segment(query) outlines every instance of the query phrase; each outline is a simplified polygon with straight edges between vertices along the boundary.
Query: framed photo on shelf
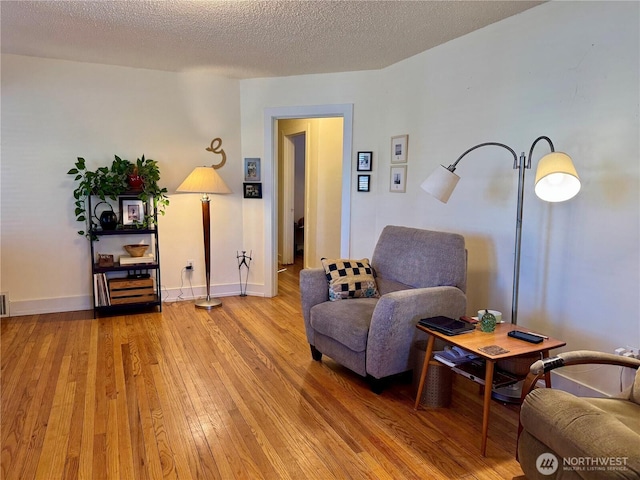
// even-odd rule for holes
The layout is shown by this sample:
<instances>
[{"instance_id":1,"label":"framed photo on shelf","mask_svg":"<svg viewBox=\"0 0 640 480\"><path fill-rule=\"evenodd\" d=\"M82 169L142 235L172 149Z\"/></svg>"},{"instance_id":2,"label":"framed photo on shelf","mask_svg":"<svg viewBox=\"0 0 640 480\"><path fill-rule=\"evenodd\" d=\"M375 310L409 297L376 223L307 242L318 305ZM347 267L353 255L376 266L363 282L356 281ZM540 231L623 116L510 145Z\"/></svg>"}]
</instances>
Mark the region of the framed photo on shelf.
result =
<instances>
[{"instance_id":1,"label":"framed photo on shelf","mask_svg":"<svg viewBox=\"0 0 640 480\"><path fill-rule=\"evenodd\" d=\"M260 158L244 158L244 182L261 182L261 162Z\"/></svg>"},{"instance_id":2,"label":"framed photo on shelf","mask_svg":"<svg viewBox=\"0 0 640 480\"><path fill-rule=\"evenodd\" d=\"M143 201L136 197L119 197L119 203L121 215L121 222L124 227L136 226L143 223L145 218L144 204Z\"/></svg>"},{"instance_id":3,"label":"framed photo on shelf","mask_svg":"<svg viewBox=\"0 0 640 480\"><path fill-rule=\"evenodd\" d=\"M262 199L262 183L243 183L243 190L244 198L258 199Z\"/></svg>"},{"instance_id":4,"label":"framed photo on shelf","mask_svg":"<svg viewBox=\"0 0 640 480\"><path fill-rule=\"evenodd\" d=\"M390 169L390 192L402 193L406 192L406 176L407 168L406 164L401 166L392 166Z\"/></svg>"},{"instance_id":5,"label":"framed photo on shelf","mask_svg":"<svg viewBox=\"0 0 640 480\"><path fill-rule=\"evenodd\" d=\"M395 136L391 138L391 163L407 163L408 159L408 135L401 135L399 136Z\"/></svg>"},{"instance_id":6,"label":"framed photo on shelf","mask_svg":"<svg viewBox=\"0 0 640 480\"><path fill-rule=\"evenodd\" d=\"M372 151L362 151L357 153L357 171L372 171Z\"/></svg>"},{"instance_id":7,"label":"framed photo on shelf","mask_svg":"<svg viewBox=\"0 0 640 480\"><path fill-rule=\"evenodd\" d=\"M360 192L369 192L370 190L370 175L358 175L357 178L358 182L357 187L357 191Z\"/></svg>"}]
</instances>

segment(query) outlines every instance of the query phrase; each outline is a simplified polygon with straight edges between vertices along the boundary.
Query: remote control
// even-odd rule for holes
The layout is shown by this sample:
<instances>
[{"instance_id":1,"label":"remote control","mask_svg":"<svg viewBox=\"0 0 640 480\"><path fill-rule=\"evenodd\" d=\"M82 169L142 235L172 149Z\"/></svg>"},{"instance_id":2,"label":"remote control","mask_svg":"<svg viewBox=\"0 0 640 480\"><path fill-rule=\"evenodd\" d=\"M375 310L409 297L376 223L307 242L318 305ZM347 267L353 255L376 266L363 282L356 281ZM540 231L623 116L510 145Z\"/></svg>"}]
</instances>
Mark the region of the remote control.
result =
<instances>
[{"instance_id":1,"label":"remote control","mask_svg":"<svg viewBox=\"0 0 640 480\"><path fill-rule=\"evenodd\" d=\"M544 340L542 337L515 330L508 332L508 336L536 344L540 343Z\"/></svg>"}]
</instances>

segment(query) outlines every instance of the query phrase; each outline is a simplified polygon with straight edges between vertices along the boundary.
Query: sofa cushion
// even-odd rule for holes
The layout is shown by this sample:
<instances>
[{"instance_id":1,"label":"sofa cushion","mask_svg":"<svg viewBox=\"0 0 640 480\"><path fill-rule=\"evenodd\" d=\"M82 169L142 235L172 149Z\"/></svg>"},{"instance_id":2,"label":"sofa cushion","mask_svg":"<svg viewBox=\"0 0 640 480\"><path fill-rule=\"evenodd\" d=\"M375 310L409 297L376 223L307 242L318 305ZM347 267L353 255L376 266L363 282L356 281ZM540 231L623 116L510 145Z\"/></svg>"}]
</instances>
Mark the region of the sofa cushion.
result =
<instances>
[{"instance_id":1,"label":"sofa cushion","mask_svg":"<svg viewBox=\"0 0 640 480\"><path fill-rule=\"evenodd\" d=\"M310 322L313 329L323 335L335 339L353 351L362 353L366 348L368 335L371 318L377 302L376 298L360 298L345 302L326 302L313 306L310 311Z\"/></svg>"},{"instance_id":2,"label":"sofa cushion","mask_svg":"<svg viewBox=\"0 0 640 480\"><path fill-rule=\"evenodd\" d=\"M638 434L638 440L640 443L640 406L633 402L627 401L622 401L616 398L584 398L588 403L606 412L614 417L623 424Z\"/></svg>"},{"instance_id":3,"label":"sofa cushion","mask_svg":"<svg viewBox=\"0 0 640 480\"><path fill-rule=\"evenodd\" d=\"M329 259L323 258L321 260L329 285L329 299L332 301L343 299L364 297L369 298L374 298L379 296L373 272L368 259L353 260L349 259Z\"/></svg>"}]
</instances>

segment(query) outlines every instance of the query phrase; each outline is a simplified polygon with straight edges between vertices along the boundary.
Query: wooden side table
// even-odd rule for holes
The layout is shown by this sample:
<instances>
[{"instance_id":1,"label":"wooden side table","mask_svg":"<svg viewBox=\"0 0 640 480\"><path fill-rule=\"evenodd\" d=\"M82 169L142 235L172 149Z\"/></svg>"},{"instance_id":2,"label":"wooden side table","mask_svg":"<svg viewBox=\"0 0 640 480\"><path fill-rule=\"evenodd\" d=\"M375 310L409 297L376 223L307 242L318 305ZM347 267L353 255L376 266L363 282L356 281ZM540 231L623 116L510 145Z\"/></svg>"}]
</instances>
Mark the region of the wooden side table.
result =
<instances>
[{"instance_id":1,"label":"wooden side table","mask_svg":"<svg viewBox=\"0 0 640 480\"><path fill-rule=\"evenodd\" d=\"M462 348L480 357L485 359L485 379L482 434L480 453L485 457L487 438L494 368L496 360L507 359L540 352L543 358L548 357L549 350L567 345L563 341L547 337L542 343L536 344L513 338L507 335L511 330L530 331L530 330L508 323L497 324L495 331L491 333L482 332L478 327L473 332L452 336L430 329L419 324L415 326L429 335L425 357L415 402L414 409L418 409L430 360L433 355L433 346L436 338L440 338L448 343ZM479 349L495 345L501 347L508 352L490 356ZM547 387L550 387L550 376L548 373L545 378Z\"/></svg>"}]
</instances>

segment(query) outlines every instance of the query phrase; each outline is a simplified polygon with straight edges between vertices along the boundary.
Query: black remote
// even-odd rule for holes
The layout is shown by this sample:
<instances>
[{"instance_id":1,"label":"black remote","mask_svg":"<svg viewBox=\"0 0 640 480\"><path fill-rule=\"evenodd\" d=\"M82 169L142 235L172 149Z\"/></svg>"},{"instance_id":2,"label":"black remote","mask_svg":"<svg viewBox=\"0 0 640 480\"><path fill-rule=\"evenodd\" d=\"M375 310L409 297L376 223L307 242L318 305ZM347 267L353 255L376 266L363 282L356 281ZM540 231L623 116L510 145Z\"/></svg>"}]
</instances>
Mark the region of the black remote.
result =
<instances>
[{"instance_id":1,"label":"black remote","mask_svg":"<svg viewBox=\"0 0 640 480\"><path fill-rule=\"evenodd\" d=\"M508 336L522 340L532 343L537 344L542 342L544 338L534 335L528 334L528 333L515 330L508 332Z\"/></svg>"}]
</instances>

